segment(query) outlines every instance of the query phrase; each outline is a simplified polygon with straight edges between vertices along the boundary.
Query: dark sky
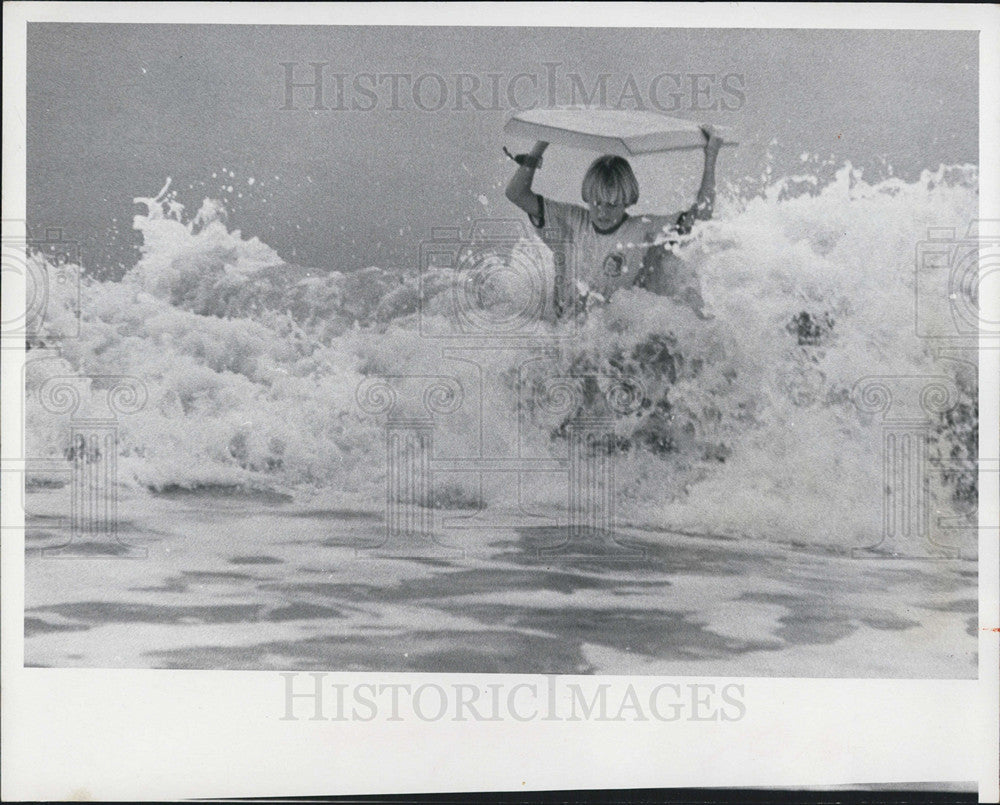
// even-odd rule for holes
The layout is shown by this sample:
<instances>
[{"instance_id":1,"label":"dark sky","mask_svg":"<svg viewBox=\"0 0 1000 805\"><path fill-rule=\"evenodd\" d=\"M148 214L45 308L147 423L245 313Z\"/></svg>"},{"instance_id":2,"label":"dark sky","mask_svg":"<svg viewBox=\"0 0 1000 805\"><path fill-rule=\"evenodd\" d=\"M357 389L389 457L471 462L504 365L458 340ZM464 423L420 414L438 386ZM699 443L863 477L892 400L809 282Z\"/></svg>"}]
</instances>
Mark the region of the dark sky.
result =
<instances>
[{"instance_id":1,"label":"dark sky","mask_svg":"<svg viewBox=\"0 0 1000 805\"><path fill-rule=\"evenodd\" d=\"M864 166L869 177L887 160L905 178L942 163L978 162L978 34L943 32L353 27L36 24L28 25L28 213L31 232L54 226L83 243L85 267L94 271L127 261L134 196L155 194L169 176L190 208L206 196L226 198L233 225L275 247L286 259L318 267L417 266L420 242L436 226L467 227L472 219L517 215L501 194L512 165L501 155L500 146L527 147L504 138L501 128L516 104L571 103L574 89L590 93L604 81L608 105L650 108L733 127L742 144L720 156L720 182L752 183L770 161L777 175L801 171L803 153ZM691 153L645 157L634 162L643 192L639 209L669 212L690 201L696 189L701 157ZM537 189L575 202L586 164L594 155L554 148L547 154ZM324 62L325 110L312 110L312 90L295 90L292 109L285 109L285 63L293 63L295 81L312 77L310 62Z\"/></svg>"}]
</instances>

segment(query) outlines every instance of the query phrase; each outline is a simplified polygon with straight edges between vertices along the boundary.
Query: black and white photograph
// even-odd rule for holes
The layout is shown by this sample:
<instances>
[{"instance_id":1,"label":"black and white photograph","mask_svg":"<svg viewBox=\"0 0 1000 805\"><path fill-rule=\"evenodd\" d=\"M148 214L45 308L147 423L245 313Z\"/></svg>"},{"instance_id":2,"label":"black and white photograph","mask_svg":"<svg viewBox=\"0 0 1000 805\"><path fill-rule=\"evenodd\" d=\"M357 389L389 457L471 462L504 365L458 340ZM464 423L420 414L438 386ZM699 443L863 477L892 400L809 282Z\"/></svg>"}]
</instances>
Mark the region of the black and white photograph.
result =
<instances>
[{"instance_id":1,"label":"black and white photograph","mask_svg":"<svg viewBox=\"0 0 1000 805\"><path fill-rule=\"evenodd\" d=\"M15 3L25 21L20 75L23 109L4 102L4 553L5 574L23 572L23 643L15 665L25 671L269 672L275 719L739 721L755 715L742 679L981 681L984 641L996 649L996 416L1000 223L990 199L981 66L998 21L983 8L979 24L793 26L791 9L762 6L757 26L671 25L633 5L519 4L506 23L496 4L462 4L415 24L338 22L335 3L312 23L231 3L232 19L202 24L188 4L122 4L128 18L30 12L47 4ZM439 687L329 685L340 673L498 682ZM10 202L9 126L22 130L23 209ZM863 25L864 6L842 6L841 22ZM608 693L579 679L619 677ZM178 11L143 22L153 5ZM976 792L974 775L948 789Z\"/></svg>"}]
</instances>

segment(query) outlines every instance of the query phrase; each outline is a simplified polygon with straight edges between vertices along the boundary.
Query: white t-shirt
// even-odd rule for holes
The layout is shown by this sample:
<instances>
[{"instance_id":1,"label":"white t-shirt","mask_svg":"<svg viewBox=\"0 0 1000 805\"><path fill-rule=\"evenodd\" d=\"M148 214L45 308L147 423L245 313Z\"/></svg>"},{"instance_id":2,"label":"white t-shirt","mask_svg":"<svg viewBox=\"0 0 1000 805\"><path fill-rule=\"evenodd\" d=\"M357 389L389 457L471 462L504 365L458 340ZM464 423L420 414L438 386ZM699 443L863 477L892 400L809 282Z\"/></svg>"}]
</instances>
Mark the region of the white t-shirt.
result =
<instances>
[{"instance_id":1,"label":"white t-shirt","mask_svg":"<svg viewBox=\"0 0 1000 805\"><path fill-rule=\"evenodd\" d=\"M598 230L593 223L588 209L578 205L554 201L539 195L542 217L529 216L532 223L540 232L543 242L553 251L557 273L556 302L561 311L571 311L585 293L598 294L606 301L619 289L637 286L658 294L671 297L700 311L701 305L700 283L694 269L663 246L677 240L676 224L681 214L626 216L616 227L607 231Z\"/></svg>"}]
</instances>

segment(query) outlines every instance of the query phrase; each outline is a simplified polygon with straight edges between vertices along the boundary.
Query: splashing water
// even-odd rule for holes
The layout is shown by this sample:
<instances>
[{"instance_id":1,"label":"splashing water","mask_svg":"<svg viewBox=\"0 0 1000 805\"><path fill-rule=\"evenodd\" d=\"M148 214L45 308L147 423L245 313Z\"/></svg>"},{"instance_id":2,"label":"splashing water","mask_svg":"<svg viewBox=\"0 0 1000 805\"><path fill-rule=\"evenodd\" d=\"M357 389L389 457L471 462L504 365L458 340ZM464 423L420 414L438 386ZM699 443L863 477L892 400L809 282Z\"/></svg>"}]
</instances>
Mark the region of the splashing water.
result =
<instances>
[{"instance_id":1,"label":"splashing water","mask_svg":"<svg viewBox=\"0 0 1000 805\"><path fill-rule=\"evenodd\" d=\"M755 197L731 199L679 249L680 258L695 262L713 318L705 322L670 300L637 290L620 293L581 322L572 340L555 349L542 338L532 361L498 349L489 360L500 391L485 401L485 416L509 417L524 383L539 385L552 377L585 374L627 381L636 391L634 405L613 424L620 511L627 520L655 526L840 546L870 543L881 527L881 420L855 407L850 392L861 377L947 375L974 401L975 367L938 359L914 329L915 250L931 226L965 230L978 212L978 170L973 166L942 167L909 184L895 178L869 185L848 164L826 185L809 176L786 177ZM441 374L442 356L433 340L420 337L419 308L424 327L445 326L456 272L377 269L324 273L288 263L264 242L226 227L224 206L208 199L192 217L169 195L169 181L156 197L136 199L148 208L133 221L143 240L140 258L119 283L85 279L79 297L52 281L45 319L30 347L74 333L79 313L80 337L66 337L59 352L33 349L27 372L27 437L30 456L64 456L68 421L42 407L38 393L47 378L62 375L96 378L125 375L141 377L148 395L145 407L120 421L118 481L143 489L235 485L278 487L298 493L334 488L379 501L384 497L384 439L381 422L359 410L355 391L370 377ZM565 417L528 409L527 449L538 455L564 454ZM466 405L449 418L441 449L473 455L482 431ZM968 443L968 410L942 421L943 451L955 431ZM565 493L540 483L536 502L557 505ZM33 253L32 269L52 274L59 268ZM946 309L934 326L951 327ZM942 487L934 492L944 502L953 491ZM575 413L589 406L586 393Z\"/></svg>"}]
</instances>

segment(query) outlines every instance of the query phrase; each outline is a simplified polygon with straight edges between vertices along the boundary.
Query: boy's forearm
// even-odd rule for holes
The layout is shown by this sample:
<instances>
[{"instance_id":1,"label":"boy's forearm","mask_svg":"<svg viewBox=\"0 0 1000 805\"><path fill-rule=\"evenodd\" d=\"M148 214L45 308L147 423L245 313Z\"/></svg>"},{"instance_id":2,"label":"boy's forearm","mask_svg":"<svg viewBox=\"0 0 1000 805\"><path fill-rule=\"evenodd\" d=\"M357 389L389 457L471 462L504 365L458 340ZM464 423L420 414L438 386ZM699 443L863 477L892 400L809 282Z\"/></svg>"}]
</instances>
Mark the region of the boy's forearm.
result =
<instances>
[{"instance_id":1,"label":"boy's forearm","mask_svg":"<svg viewBox=\"0 0 1000 805\"><path fill-rule=\"evenodd\" d=\"M526 190L530 190L535 172L549 143L542 141L537 141L528 155L535 160L535 164L527 165L521 165L516 172L514 177Z\"/></svg>"},{"instance_id":2,"label":"boy's forearm","mask_svg":"<svg viewBox=\"0 0 1000 805\"><path fill-rule=\"evenodd\" d=\"M536 168L522 165L518 166L507 186L506 191L507 197L512 199L523 194L530 192Z\"/></svg>"},{"instance_id":3,"label":"boy's forearm","mask_svg":"<svg viewBox=\"0 0 1000 805\"><path fill-rule=\"evenodd\" d=\"M718 153L718 148L708 147L705 153L705 161L702 179L698 193L695 207L697 217L702 220L711 218L714 207L715 197L715 186L716 182L715 175L716 160Z\"/></svg>"},{"instance_id":4,"label":"boy's forearm","mask_svg":"<svg viewBox=\"0 0 1000 805\"><path fill-rule=\"evenodd\" d=\"M531 188L536 169L535 165L519 165L507 186L505 193L508 199L522 207L529 204L536 206ZM536 160L540 160L549 143L540 141L535 144L530 153Z\"/></svg>"}]
</instances>

